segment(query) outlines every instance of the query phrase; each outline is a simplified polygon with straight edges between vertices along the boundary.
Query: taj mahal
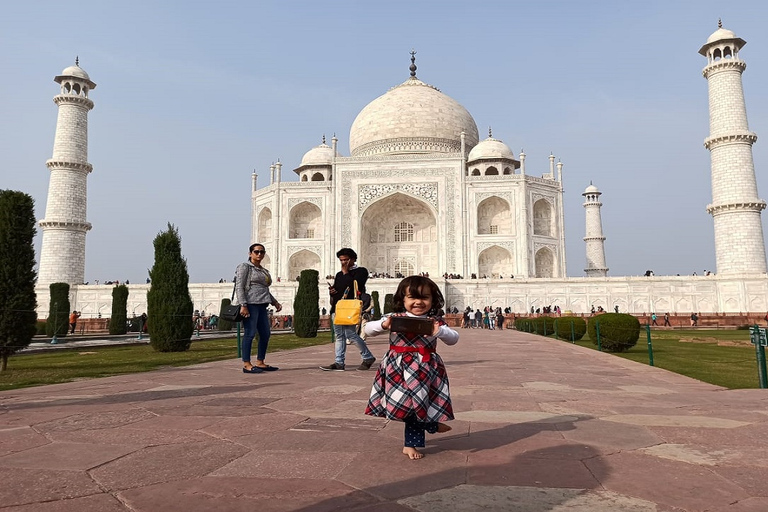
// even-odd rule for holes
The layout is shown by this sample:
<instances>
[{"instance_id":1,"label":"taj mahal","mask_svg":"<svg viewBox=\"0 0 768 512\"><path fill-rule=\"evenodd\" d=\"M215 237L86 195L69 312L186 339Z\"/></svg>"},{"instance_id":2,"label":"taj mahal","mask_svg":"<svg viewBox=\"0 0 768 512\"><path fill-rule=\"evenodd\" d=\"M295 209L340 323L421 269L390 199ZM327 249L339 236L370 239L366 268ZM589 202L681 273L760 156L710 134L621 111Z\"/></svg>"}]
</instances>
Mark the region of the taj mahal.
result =
<instances>
[{"instance_id":1,"label":"taj mahal","mask_svg":"<svg viewBox=\"0 0 768 512\"><path fill-rule=\"evenodd\" d=\"M583 313L595 306L627 312L743 312L768 310L768 281L761 215L766 203L758 197L751 147L758 138L749 130L741 78L746 66L739 53L746 42L720 25L698 52L706 59L703 75L708 85L710 124L704 146L711 154L712 201L707 210L713 217L717 270L713 276L609 276L601 217L601 191L589 182L581 194L585 215L585 264L583 277L566 277L563 165L554 155L515 154L505 142L494 138L490 127L483 139L471 114L458 102L418 77L414 51L408 77L362 108L349 129L347 157L336 135L307 150L293 170L299 181L285 180L282 162L270 165L267 179L254 172L251 178L252 240L271 247L264 265L283 280L273 284L272 291L289 312L297 287L296 278L303 269L317 269L322 277L338 271L337 249L350 246L358 252L360 264L373 273L367 288L382 295L393 292L399 280L376 277L427 273L443 288L448 308L510 307L513 312L526 312L533 306L559 306L562 310ZM89 95L97 86L77 63L55 77L61 91L54 99L59 111L52 158L46 162L51 174L45 217L39 222L43 232L38 284L38 313L46 316L49 283L63 281L71 284L72 305L87 317L111 313L111 286L83 285L85 270L85 236L91 225L86 219L86 179L93 170L87 159L87 117L94 104ZM230 297L231 283L189 284L195 308L216 313L221 299ZM130 285L129 311L145 306L148 285ZM320 307L328 305L323 292Z\"/></svg>"}]
</instances>

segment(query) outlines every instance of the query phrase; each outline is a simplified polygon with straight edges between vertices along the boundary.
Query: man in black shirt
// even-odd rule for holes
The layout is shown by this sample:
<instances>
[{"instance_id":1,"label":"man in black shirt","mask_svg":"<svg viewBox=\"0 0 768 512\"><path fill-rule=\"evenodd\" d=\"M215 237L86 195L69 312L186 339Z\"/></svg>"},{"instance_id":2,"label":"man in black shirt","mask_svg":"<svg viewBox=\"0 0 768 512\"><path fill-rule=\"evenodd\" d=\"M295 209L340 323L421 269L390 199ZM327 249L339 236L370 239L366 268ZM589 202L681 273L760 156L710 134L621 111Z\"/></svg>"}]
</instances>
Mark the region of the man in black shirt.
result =
<instances>
[{"instance_id":1,"label":"man in black shirt","mask_svg":"<svg viewBox=\"0 0 768 512\"><path fill-rule=\"evenodd\" d=\"M331 306L331 322L335 320L335 308L338 301L345 298L349 299L360 298L355 296L355 281L357 285L357 292L361 294L366 292L365 285L368 278L368 270L356 265L357 255L352 248L342 248L336 253L341 265L341 271L336 274L333 283L329 285L329 290ZM335 336L335 362L331 365L319 367L325 371L345 371L346 340L349 339L356 343L361 352L362 362L358 370L368 370L376 359L368 348L364 340L357 334L355 325L333 325Z\"/></svg>"}]
</instances>

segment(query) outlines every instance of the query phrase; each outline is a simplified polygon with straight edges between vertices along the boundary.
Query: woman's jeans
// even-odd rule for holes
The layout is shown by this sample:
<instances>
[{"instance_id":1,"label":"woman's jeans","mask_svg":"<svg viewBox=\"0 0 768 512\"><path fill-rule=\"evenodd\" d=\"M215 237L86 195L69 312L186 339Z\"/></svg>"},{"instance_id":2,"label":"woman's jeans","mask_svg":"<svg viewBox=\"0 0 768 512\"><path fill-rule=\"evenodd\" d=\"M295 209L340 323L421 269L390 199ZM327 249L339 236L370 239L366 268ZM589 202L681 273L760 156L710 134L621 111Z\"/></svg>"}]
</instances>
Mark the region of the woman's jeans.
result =
<instances>
[{"instance_id":1,"label":"woman's jeans","mask_svg":"<svg viewBox=\"0 0 768 512\"><path fill-rule=\"evenodd\" d=\"M244 336L242 342L242 358L244 362L250 362L251 356L252 343L256 334L258 334L257 356L257 360L262 361L265 359L270 335L270 328L267 310L268 304L247 304L248 311L250 316L243 320L244 332Z\"/></svg>"},{"instance_id":2,"label":"woman's jeans","mask_svg":"<svg viewBox=\"0 0 768 512\"><path fill-rule=\"evenodd\" d=\"M375 358L368 348L364 340L357 334L355 325L337 325L333 325L335 336L335 362L341 365L345 365L345 355L347 347L346 340L349 339L357 345L361 353L363 360L369 360Z\"/></svg>"}]
</instances>

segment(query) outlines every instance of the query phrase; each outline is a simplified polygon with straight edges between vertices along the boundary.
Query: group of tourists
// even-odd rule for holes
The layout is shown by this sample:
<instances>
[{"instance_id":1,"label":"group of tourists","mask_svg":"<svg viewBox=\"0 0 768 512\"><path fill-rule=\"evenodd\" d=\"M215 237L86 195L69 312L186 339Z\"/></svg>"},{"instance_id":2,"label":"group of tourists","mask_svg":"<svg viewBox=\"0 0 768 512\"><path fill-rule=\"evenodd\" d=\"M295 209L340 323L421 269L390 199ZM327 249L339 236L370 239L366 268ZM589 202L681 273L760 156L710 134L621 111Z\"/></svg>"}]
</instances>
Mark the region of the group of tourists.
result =
<instances>
[{"instance_id":1,"label":"group of tourists","mask_svg":"<svg viewBox=\"0 0 768 512\"><path fill-rule=\"evenodd\" d=\"M459 333L445 324L441 314L445 302L439 287L426 275L416 275L403 278L393 296L393 313L375 321L367 321L361 331L366 336L389 335L389 346L382 358L374 379L365 414L405 422L403 453L412 460L421 459L424 455L417 449L425 445L425 433L447 432L451 428L443 422L454 419L445 365L436 350L437 339L451 346L459 341ZM283 307L268 290L272 282L269 271L261 265L267 251L262 243L250 245L248 260L236 268L235 291L243 320L244 332L242 347L243 373L254 374L277 371L277 367L269 365L265 361L270 334L270 326L267 309L271 305L278 313ZM357 255L352 248L342 248L336 253L341 269L328 284L335 344L334 362L319 369L330 372L343 372L347 370L346 351L349 340L360 352L361 362L357 370L369 370L377 360L358 331L358 326L336 321L336 307L343 299L361 299L366 293L365 285L370 275L367 269L357 265ZM252 362L252 344L258 334L256 361Z\"/></svg>"}]
</instances>

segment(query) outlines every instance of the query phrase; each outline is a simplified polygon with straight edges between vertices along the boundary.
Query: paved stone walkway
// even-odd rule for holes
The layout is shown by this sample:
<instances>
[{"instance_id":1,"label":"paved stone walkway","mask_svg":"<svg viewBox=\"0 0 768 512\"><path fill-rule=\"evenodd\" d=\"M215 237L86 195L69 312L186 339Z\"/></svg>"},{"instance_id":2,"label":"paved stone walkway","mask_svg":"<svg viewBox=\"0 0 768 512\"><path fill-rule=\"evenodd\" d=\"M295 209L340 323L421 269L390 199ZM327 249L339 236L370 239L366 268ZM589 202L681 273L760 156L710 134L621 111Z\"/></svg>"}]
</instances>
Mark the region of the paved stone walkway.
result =
<instances>
[{"instance_id":1,"label":"paved stone walkway","mask_svg":"<svg viewBox=\"0 0 768 512\"><path fill-rule=\"evenodd\" d=\"M512 331L462 330L459 344L439 347L448 367L456 418L451 432L429 436L425 459L413 461L402 455L402 424L363 415L374 371L321 372L317 367L332 362L331 345L271 354L268 361L282 370L247 376L235 360L0 393L0 508L3 512L232 511L525 511L694 511L765 512L768 508L768 390L731 391L566 343ZM374 338L372 348L378 358L386 351L384 341ZM347 366L355 367L360 359L351 346Z\"/></svg>"}]
</instances>

